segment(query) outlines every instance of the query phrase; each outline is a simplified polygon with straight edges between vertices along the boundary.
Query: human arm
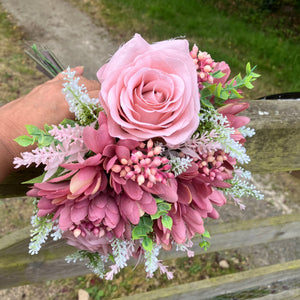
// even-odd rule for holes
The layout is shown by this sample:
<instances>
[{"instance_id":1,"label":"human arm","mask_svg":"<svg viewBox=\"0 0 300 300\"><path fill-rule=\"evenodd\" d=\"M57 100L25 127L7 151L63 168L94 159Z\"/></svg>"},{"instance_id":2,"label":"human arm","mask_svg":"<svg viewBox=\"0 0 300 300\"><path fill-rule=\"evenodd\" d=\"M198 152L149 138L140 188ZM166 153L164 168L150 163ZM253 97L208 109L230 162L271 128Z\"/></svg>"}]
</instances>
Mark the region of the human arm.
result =
<instances>
[{"instance_id":1,"label":"human arm","mask_svg":"<svg viewBox=\"0 0 300 300\"><path fill-rule=\"evenodd\" d=\"M74 118L73 114L69 111L68 105L62 93L63 75L61 73L53 79L35 88L27 95L11 102L0 108L0 183L13 169L13 161L14 157L18 156L21 152L30 150L32 148L24 148L18 145L14 140L18 136L26 134L26 130L25 125L34 125L40 128L44 128L44 124L52 125L56 125L66 118L70 119ZM91 98L98 98L100 88L100 84L95 81L88 80L81 76L80 83L85 85ZM83 75L83 67L74 68L77 76Z\"/></svg>"}]
</instances>

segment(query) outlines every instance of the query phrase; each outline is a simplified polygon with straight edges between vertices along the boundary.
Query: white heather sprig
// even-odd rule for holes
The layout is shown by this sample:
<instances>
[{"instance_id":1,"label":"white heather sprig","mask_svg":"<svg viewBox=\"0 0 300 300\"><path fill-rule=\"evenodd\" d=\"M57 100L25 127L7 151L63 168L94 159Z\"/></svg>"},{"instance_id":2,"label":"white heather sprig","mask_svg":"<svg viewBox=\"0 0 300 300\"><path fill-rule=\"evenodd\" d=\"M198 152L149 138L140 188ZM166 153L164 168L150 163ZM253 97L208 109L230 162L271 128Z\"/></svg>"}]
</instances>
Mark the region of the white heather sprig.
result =
<instances>
[{"instance_id":1,"label":"white heather sprig","mask_svg":"<svg viewBox=\"0 0 300 300\"><path fill-rule=\"evenodd\" d=\"M252 176L251 172L239 166L240 167L235 167L234 172L236 177L241 178L243 178L247 180L251 180Z\"/></svg>"},{"instance_id":2,"label":"white heather sprig","mask_svg":"<svg viewBox=\"0 0 300 300\"><path fill-rule=\"evenodd\" d=\"M101 278L103 278L105 273L104 256L103 256L98 253L91 253L87 251L81 250L78 251L70 255L66 256L65 260L69 263L71 262L76 263L77 261L81 261L88 260L88 262L86 262L86 265L90 270Z\"/></svg>"},{"instance_id":3,"label":"white heather sprig","mask_svg":"<svg viewBox=\"0 0 300 300\"><path fill-rule=\"evenodd\" d=\"M227 118L213 109L205 109L201 115L201 122L206 126L211 126L210 130L214 130L217 134L216 140L221 144L221 149L230 154L231 158L236 158L238 162L242 164L250 162L250 158L246 153L246 149L242 145L231 138L231 135L235 133L235 129L230 127Z\"/></svg>"},{"instance_id":4,"label":"white heather sprig","mask_svg":"<svg viewBox=\"0 0 300 300\"><path fill-rule=\"evenodd\" d=\"M37 254L41 248L41 246L47 239L53 227L53 222L51 221L51 217L38 217L37 214L38 210L37 205L37 200L35 199L33 205L34 203L34 208L33 215L31 218L31 223L33 227L31 230L31 239L29 245L29 253L32 255Z\"/></svg>"},{"instance_id":5,"label":"white heather sprig","mask_svg":"<svg viewBox=\"0 0 300 300\"><path fill-rule=\"evenodd\" d=\"M224 192L237 198L240 198L244 196L250 196L256 198L257 200L261 200L264 198L263 194L260 193L253 184L251 184L248 182L244 180L239 179L236 177L234 177L230 182L232 185L233 186L229 189L227 191L227 188Z\"/></svg>"},{"instance_id":6,"label":"white heather sprig","mask_svg":"<svg viewBox=\"0 0 300 300\"><path fill-rule=\"evenodd\" d=\"M132 241L126 241L119 239L115 238L111 243L112 251L112 255L114 259L115 263L114 265L110 266L111 271L107 272L105 276L106 281L107 280L112 280L114 275L120 272L121 269L127 266L127 262L130 257L132 256L132 252L134 248L134 242Z\"/></svg>"},{"instance_id":7,"label":"white heather sprig","mask_svg":"<svg viewBox=\"0 0 300 300\"><path fill-rule=\"evenodd\" d=\"M232 184L233 185L229 188L224 190L225 194L233 199L234 203L242 209L242 210L245 209L245 205L241 202L240 198L244 196L248 196L256 198L258 200L263 200L264 196L264 195L259 192L254 185L249 183L248 181L251 180L251 172L247 171L240 167L237 167L234 172L234 177L230 180L230 184Z\"/></svg>"},{"instance_id":8,"label":"white heather sprig","mask_svg":"<svg viewBox=\"0 0 300 300\"><path fill-rule=\"evenodd\" d=\"M54 241L56 241L62 238L63 231L59 228L58 224L55 224L52 229L53 231L50 236L52 237Z\"/></svg>"},{"instance_id":9,"label":"white heather sprig","mask_svg":"<svg viewBox=\"0 0 300 300\"><path fill-rule=\"evenodd\" d=\"M159 265L159 262L158 257L161 246L156 244L154 244L152 250L150 251L145 251L145 256L144 254L145 260L145 269L147 273L147 278L152 278L154 274L154 272L158 269Z\"/></svg>"},{"instance_id":10,"label":"white heather sprig","mask_svg":"<svg viewBox=\"0 0 300 300\"><path fill-rule=\"evenodd\" d=\"M114 258L115 264L121 269L127 266L127 260L129 259L129 255L130 249L129 250L130 244L131 243L120 239L115 238L111 243L112 250L112 254Z\"/></svg>"},{"instance_id":11,"label":"white heather sprig","mask_svg":"<svg viewBox=\"0 0 300 300\"><path fill-rule=\"evenodd\" d=\"M69 105L70 112L74 113L76 117L82 125L87 125L97 120L97 114L94 112L101 108L98 99L94 98L90 98L84 85L79 85L79 77L74 77L76 72L75 71L71 72L69 67L63 74L65 75L65 81L66 81L63 85L64 87L62 91Z\"/></svg>"},{"instance_id":12,"label":"white heather sprig","mask_svg":"<svg viewBox=\"0 0 300 300\"><path fill-rule=\"evenodd\" d=\"M169 160L172 165L171 171L173 172L175 176L177 176L184 172L190 167L193 160L193 158L189 157L180 157L173 155L171 155L170 160Z\"/></svg>"},{"instance_id":13,"label":"white heather sprig","mask_svg":"<svg viewBox=\"0 0 300 300\"><path fill-rule=\"evenodd\" d=\"M245 126L241 126L243 127L239 128L239 132L241 133L243 137L251 137L255 135L255 130L252 128L247 127Z\"/></svg>"}]
</instances>

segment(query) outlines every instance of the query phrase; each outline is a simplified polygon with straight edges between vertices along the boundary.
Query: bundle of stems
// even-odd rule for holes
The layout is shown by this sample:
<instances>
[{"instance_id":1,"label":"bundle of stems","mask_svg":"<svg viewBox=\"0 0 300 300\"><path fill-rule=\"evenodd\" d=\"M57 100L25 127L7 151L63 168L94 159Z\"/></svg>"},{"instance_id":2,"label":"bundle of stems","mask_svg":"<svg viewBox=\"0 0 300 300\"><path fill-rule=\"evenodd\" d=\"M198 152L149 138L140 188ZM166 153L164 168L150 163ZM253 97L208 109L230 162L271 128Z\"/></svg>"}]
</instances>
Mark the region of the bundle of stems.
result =
<instances>
[{"instance_id":1,"label":"bundle of stems","mask_svg":"<svg viewBox=\"0 0 300 300\"><path fill-rule=\"evenodd\" d=\"M46 47L40 45L32 44L34 45L30 46L28 50L25 50L25 52L29 57L35 61L37 65L36 64L37 69L50 78L54 78L56 75L65 70L65 68L62 64L50 49Z\"/></svg>"}]
</instances>

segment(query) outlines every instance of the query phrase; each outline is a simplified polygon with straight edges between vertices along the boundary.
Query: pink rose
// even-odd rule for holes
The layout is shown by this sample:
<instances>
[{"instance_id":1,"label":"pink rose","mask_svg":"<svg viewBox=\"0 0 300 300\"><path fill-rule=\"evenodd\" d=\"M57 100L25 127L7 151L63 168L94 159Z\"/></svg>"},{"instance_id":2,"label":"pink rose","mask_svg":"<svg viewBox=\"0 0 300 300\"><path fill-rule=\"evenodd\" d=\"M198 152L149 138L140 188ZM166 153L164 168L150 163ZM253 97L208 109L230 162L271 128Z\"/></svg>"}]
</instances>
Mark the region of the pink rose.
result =
<instances>
[{"instance_id":1,"label":"pink rose","mask_svg":"<svg viewBox=\"0 0 300 300\"><path fill-rule=\"evenodd\" d=\"M161 136L169 146L174 146L184 142L194 133L198 126L199 120L198 114L200 109L199 93L197 85L197 75L195 65L189 53L188 40L172 40L155 43L150 46L138 33L115 53L110 61L97 72L97 76L101 84L100 101L107 115L108 121L108 129L111 136L123 139L134 139L140 141Z\"/></svg>"}]
</instances>

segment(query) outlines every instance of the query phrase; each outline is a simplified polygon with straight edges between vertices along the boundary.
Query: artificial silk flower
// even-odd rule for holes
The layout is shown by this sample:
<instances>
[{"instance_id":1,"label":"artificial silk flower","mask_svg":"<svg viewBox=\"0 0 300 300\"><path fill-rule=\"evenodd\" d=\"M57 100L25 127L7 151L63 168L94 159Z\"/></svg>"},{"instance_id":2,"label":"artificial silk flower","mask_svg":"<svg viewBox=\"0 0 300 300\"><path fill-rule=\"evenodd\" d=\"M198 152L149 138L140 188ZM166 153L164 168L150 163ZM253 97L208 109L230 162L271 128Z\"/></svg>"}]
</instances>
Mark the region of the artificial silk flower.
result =
<instances>
[{"instance_id":1,"label":"artificial silk flower","mask_svg":"<svg viewBox=\"0 0 300 300\"><path fill-rule=\"evenodd\" d=\"M253 135L254 131L244 126L250 121L245 116L235 116L247 108L249 104L239 102L241 88L246 87L258 76L248 64L245 79L239 76L229 79L230 67L224 62L215 62L209 54L201 51L195 45L189 53L187 40L178 39L149 44L137 33L132 39L119 49L107 64L100 68L97 74L101 87L99 99L90 100L84 87L78 85L78 80L70 70L65 71L67 81L62 88L71 110L75 112L76 121L67 120L58 126L45 126L45 131L35 127L31 137L17 139L18 143L38 142L38 148L15 159L16 167L33 164L45 164L44 175L32 180L33 185L27 195L34 198L34 209L32 238L29 251L32 255L37 253L51 231L55 238L63 238L78 251L68 256L67 261L88 259L87 266L102 278L110 279L127 265L127 261L132 257L144 260L147 277L152 277L157 269L171 279L173 275L158 259L159 251L175 249L184 251L191 257L192 238L197 234L203 238L202 244L205 249L209 243L204 239L209 235L205 229L206 218L218 219L218 208L231 200L242 208L246 208L239 198L245 195L261 199L262 195L247 181L250 177L248 172L237 166L237 162L245 163L250 160L243 145L247 136ZM113 264L108 265L108 258L112 258Z\"/></svg>"},{"instance_id":2,"label":"artificial silk flower","mask_svg":"<svg viewBox=\"0 0 300 300\"><path fill-rule=\"evenodd\" d=\"M100 101L107 115L109 132L113 136L121 139L129 138L141 141L157 137L163 138L167 145L178 145L190 138L198 126L199 121L198 114L200 110L200 105L196 71L194 63L189 53L188 41L181 39L165 41L152 44L148 44L140 35L137 34L116 52L109 62L98 71L97 76L101 84Z\"/></svg>"}]
</instances>

